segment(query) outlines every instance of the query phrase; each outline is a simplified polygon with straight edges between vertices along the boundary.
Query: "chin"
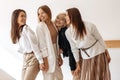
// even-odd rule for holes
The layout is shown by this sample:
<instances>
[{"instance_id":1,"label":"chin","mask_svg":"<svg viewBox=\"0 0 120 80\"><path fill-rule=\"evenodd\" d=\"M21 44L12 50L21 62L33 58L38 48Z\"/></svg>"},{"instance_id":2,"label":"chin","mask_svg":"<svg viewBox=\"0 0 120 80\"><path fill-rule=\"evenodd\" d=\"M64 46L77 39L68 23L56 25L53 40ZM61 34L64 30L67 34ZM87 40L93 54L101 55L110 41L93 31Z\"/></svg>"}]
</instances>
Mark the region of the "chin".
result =
<instances>
[{"instance_id":1,"label":"chin","mask_svg":"<svg viewBox=\"0 0 120 80\"><path fill-rule=\"evenodd\" d=\"M41 19L41 21L45 22L47 20Z\"/></svg>"}]
</instances>

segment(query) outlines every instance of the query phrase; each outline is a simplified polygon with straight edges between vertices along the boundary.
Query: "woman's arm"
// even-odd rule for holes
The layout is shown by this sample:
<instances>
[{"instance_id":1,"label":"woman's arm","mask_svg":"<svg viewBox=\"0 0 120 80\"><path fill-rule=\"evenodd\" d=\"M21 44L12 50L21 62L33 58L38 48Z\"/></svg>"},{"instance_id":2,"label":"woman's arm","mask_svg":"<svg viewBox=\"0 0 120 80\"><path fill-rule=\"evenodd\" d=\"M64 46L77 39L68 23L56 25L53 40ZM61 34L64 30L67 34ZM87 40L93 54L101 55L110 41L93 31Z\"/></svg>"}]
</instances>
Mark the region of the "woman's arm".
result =
<instances>
[{"instance_id":1,"label":"woman's arm","mask_svg":"<svg viewBox=\"0 0 120 80\"><path fill-rule=\"evenodd\" d=\"M79 51L77 47L76 48L76 44L72 36L70 35L72 35L70 31L70 28L69 30L67 29L65 33L68 41L69 41L73 55L75 59L76 63L79 62L80 58L79 60Z\"/></svg>"},{"instance_id":2,"label":"woman's arm","mask_svg":"<svg viewBox=\"0 0 120 80\"><path fill-rule=\"evenodd\" d=\"M106 48L106 45L103 39L98 30L94 24L91 24L92 28L92 34L98 41L99 39L100 44L103 45L104 48Z\"/></svg>"},{"instance_id":3,"label":"woman's arm","mask_svg":"<svg viewBox=\"0 0 120 80\"><path fill-rule=\"evenodd\" d=\"M70 28L69 27L66 31L66 33L65 33L68 41L69 41L73 55L75 59L76 63L76 67L75 71L72 71L72 75L76 76L77 75L79 74L80 70L80 57L78 48L76 47L76 43L72 35L73 35L71 31L70 32Z\"/></svg>"},{"instance_id":4,"label":"woman's arm","mask_svg":"<svg viewBox=\"0 0 120 80\"><path fill-rule=\"evenodd\" d=\"M46 35L46 30L44 29L44 25L41 23L40 25L39 23L36 29L36 33L39 47L40 51L41 51L44 62L45 67L44 71L47 71L49 67L48 64L48 57L47 59L48 55L48 51L47 44L46 39L47 41L46 37L47 33Z\"/></svg>"},{"instance_id":5,"label":"woman's arm","mask_svg":"<svg viewBox=\"0 0 120 80\"><path fill-rule=\"evenodd\" d=\"M41 52L43 57L47 57L48 55L48 51L47 44L46 40L47 40L45 35L46 35L45 31L46 32L43 25L42 24L38 24L37 28L36 29L36 33L38 42L39 48Z\"/></svg>"},{"instance_id":6,"label":"woman's arm","mask_svg":"<svg viewBox=\"0 0 120 80\"><path fill-rule=\"evenodd\" d=\"M38 47L38 42L35 34L29 27L25 27L28 28L26 30L26 34L28 38L32 49L35 55L39 62L39 63L43 63L42 55Z\"/></svg>"}]
</instances>

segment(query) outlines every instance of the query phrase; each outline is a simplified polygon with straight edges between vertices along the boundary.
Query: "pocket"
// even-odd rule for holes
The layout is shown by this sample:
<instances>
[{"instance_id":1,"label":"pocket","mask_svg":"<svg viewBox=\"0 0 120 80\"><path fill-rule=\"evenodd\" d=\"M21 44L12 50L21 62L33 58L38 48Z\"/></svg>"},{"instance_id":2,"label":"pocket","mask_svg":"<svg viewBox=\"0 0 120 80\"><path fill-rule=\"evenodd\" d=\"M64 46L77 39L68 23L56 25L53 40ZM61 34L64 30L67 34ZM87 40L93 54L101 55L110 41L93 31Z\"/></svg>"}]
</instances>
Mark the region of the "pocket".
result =
<instances>
[{"instance_id":1,"label":"pocket","mask_svg":"<svg viewBox=\"0 0 120 80\"><path fill-rule=\"evenodd\" d=\"M29 64L29 66L31 66L37 64L38 64L38 60L35 58L31 60Z\"/></svg>"},{"instance_id":2,"label":"pocket","mask_svg":"<svg viewBox=\"0 0 120 80\"><path fill-rule=\"evenodd\" d=\"M32 55L30 55L29 59L28 63L29 61L28 65L29 64L28 66L32 66L33 65L38 64L38 61L34 54Z\"/></svg>"}]
</instances>

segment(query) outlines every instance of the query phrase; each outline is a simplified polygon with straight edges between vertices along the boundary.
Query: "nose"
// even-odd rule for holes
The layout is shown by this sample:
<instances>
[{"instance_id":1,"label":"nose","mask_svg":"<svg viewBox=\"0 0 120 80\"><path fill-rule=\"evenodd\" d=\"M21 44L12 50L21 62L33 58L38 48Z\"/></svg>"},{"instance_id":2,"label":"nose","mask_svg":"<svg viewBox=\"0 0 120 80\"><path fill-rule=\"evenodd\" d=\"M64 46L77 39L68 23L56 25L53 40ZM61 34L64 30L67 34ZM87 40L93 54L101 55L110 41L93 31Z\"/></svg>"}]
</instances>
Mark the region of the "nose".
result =
<instances>
[{"instance_id":1,"label":"nose","mask_svg":"<svg viewBox=\"0 0 120 80\"><path fill-rule=\"evenodd\" d=\"M56 19L57 22L61 21L59 20L61 19Z\"/></svg>"}]
</instances>

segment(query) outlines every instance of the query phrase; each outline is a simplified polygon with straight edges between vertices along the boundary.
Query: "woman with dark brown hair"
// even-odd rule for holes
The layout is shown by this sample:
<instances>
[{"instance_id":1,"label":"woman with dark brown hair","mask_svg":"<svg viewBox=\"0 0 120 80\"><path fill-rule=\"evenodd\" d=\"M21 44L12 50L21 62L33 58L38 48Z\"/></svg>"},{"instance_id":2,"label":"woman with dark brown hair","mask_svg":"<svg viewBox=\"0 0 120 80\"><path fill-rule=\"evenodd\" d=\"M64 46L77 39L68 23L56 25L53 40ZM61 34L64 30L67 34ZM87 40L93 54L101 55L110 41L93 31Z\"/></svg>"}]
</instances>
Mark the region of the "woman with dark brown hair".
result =
<instances>
[{"instance_id":1,"label":"woman with dark brown hair","mask_svg":"<svg viewBox=\"0 0 120 80\"><path fill-rule=\"evenodd\" d=\"M13 44L17 44L19 45L19 49L18 51L22 53L23 53L23 61L22 76L22 80L35 80L36 77L40 69L39 67L45 68L44 67L42 56L38 47L38 43L34 32L32 31L28 25L26 25L26 12L24 10L20 9L15 9L17 10L14 10L12 14L11 27L11 37Z\"/></svg>"},{"instance_id":2,"label":"woman with dark brown hair","mask_svg":"<svg viewBox=\"0 0 120 80\"><path fill-rule=\"evenodd\" d=\"M41 52L44 58L44 56L48 56L44 59L45 65L45 67L49 70L43 71L43 76L44 80L63 80L63 75L60 67L59 64L61 64L62 60L60 55L58 53L57 40L58 32L56 27L51 20L52 18L52 14L50 8L46 5L42 5L44 6L40 6L38 9L38 17L39 21L38 25L36 29L37 39L38 37L39 47Z\"/></svg>"},{"instance_id":3,"label":"woman with dark brown hair","mask_svg":"<svg viewBox=\"0 0 120 80\"><path fill-rule=\"evenodd\" d=\"M75 58L76 64L76 70L74 71L74 75L78 75L79 72L80 74L80 80L111 80L111 78L109 68L110 56L105 56L110 54L108 52L106 46L103 39L102 38L95 25L89 22L84 22L81 17L81 15L78 9L76 8L71 8L66 10L66 20L69 27L66 31L66 36L68 40L70 43L73 54ZM80 66L79 62L80 58L79 55L83 56L82 57L82 65ZM80 55L79 53L80 50Z\"/></svg>"}]
</instances>

